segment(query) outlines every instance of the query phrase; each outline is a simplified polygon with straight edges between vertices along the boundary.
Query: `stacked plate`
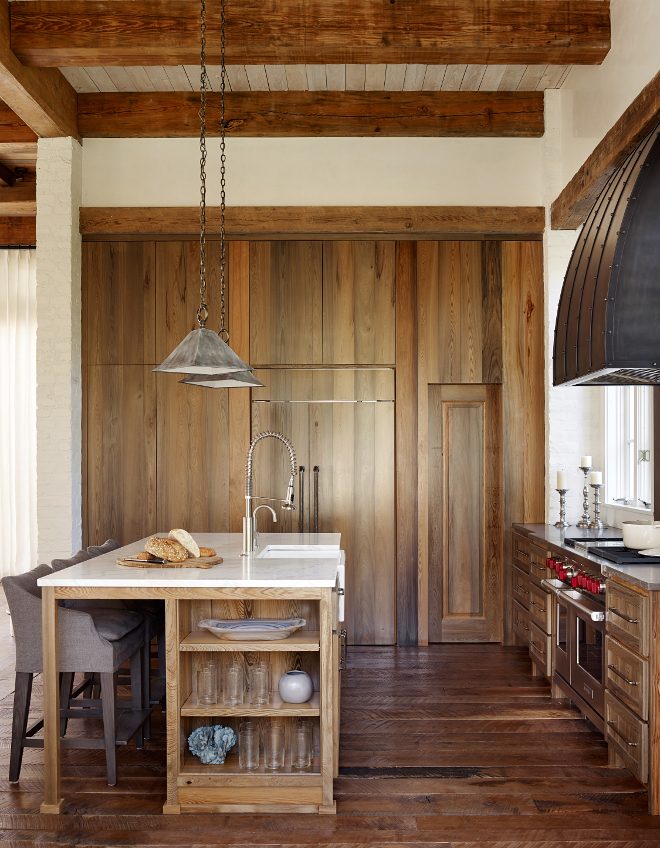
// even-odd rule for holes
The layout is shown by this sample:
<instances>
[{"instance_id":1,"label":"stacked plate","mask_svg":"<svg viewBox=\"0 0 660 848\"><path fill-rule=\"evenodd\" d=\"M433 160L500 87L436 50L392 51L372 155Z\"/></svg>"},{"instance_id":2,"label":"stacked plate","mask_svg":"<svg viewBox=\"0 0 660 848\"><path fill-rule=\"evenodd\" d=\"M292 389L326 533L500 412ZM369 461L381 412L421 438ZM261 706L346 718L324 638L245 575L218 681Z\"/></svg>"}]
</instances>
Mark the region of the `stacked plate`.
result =
<instances>
[{"instance_id":1,"label":"stacked plate","mask_svg":"<svg viewBox=\"0 0 660 848\"><path fill-rule=\"evenodd\" d=\"M287 620L271 619L257 619L223 620L211 619L201 620L197 626L207 629L221 639L237 641L268 641L285 639L298 629L306 624L306 619L296 618Z\"/></svg>"}]
</instances>

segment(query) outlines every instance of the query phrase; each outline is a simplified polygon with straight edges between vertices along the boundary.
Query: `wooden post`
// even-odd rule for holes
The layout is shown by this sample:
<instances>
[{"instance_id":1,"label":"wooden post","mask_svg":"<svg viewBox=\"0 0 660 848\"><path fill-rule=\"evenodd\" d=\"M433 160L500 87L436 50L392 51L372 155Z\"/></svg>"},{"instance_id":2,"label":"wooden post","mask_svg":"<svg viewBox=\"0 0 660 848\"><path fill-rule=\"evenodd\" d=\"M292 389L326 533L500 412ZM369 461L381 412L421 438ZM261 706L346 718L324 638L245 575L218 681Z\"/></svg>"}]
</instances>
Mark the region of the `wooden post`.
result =
<instances>
[{"instance_id":1,"label":"wooden post","mask_svg":"<svg viewBox=\"0 0 660 848\"><path fill-rule=\"evenodd\" d=\"M44 586L42 593L43 680L44 742L44 771L45 797L40 809L42 814L60 814L64 805L64 800L61 796L60 776L59 669L59 653L58 610L54 587Z\"/></svg>"},{"instance_id":2,"label":"wooden post","mask_svg":"<svg viewBox=\"0 0 660 848\"><path fill-rule=\"evenodd\" d=\"M650 815L660 815L660 649L658 645L657 636L660 626L660 592L654 591L650 593L650 611L651 615L650 628L651 637L649 657L650 670L650 679L649 694L650 699L649 712L649 748L648 811Z\"/></svg>"},{"instance_id":3,"label":"wooden post","mask_svg":"<svg viewBox=\"0 0 660 848\"><path fill-rule=\"evenodd\" d=\"M320 602L320 702L320 744L322 787L322 797L323 803L319 807L319 814L336 814L336 805L333 798L334 756L332 680L333 676L332 663L332 589L322 589L322 596Z\"/></svg>"},{"instance_id":4,"label":"wooden post","mask_svg":"<svg viewBox=\"0 0 660 848\"><path fill-rule=\"evenodd\" d=\"M180 810L177 781L180 763L179 740L180 705L179 678L179 651L178 600L169 600L165 600L166 659L166 688L167 708L166 717L167 739L166 747L167 753L167 797L163 810L163 814L179 814Z\"/></svg>"}]
</instances>

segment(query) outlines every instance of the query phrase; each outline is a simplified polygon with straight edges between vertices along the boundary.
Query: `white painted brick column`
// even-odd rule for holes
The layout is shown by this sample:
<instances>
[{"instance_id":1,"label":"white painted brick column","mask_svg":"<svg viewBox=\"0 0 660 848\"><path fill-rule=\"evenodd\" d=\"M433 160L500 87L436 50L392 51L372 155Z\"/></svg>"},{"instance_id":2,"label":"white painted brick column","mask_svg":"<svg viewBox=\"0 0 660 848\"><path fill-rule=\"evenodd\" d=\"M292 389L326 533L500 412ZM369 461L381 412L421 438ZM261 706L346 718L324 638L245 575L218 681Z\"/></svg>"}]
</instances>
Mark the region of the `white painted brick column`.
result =
<instances>
[{"instance_id":1,"label":"white painted brick column","mask_svg":"<svg viewBox=\"0 0 660 848\"><path fill-rule=\"evenodd\" d=\"M55 557L68 557L82 545L82 429L81 334L81 238L79 232L79 209L82 198L82 146L72 138L39 139L37 167L37 487L38 562L48 562Z\"/></svg>"},{"instance_id":2,"label":"white painted brick column","mask_svg":"<svg viewBox=\"0 0 660 848\"><path fill-rule=\"evenodd\" d=\"M546 521L553 523L559 519L559 497L555 489L557 471L563 469L568 473L570 488L566 498L567 520L574 526L582 514L584 476L578 469L581 455L592 455L595 468L602 470L604 455L603 390L595 387L553 387L553 350L556 313L565 275L579 231L551 230L551 204L561 191L563 180L560 151L562 138L561 113L562 90L545 90L545 133L543 141L543 193L546 212L546 227L544 235L544 259L546 326L546 406L548 418L546 425Z\"/></svg>"}]
</instances>

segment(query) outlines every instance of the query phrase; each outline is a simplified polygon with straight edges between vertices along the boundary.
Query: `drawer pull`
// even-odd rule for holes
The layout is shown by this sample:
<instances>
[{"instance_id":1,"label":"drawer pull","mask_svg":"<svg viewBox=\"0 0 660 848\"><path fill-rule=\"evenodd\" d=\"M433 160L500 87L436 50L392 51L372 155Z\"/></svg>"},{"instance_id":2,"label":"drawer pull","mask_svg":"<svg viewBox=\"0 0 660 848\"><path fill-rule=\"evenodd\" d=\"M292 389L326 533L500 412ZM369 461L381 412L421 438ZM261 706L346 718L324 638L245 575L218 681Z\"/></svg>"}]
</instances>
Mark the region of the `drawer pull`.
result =
<instances>
[{"instance_id":1,"label":"drawer pull","mask_svg":"<svg viewBox=\"0 0 660 848\"><path fill-rule=\"evenodd\" d=\"M517 583L517 588L524 592L525 594L529 595L529 591L525 589L522 585L522 584Z\"/></svg>"},{"instance_id":2,"label":"drawer pull","mask_svg":"<svg viewBox=\"0 0 660 848\"><path fill-rule=\"evenodd\" d=\"M527 627L519 620L517 620L517 624L527 631L529 631L529 627Z\"/></svg>"},{"instance_id":3,"label":"drawer pull","mask_svg":"<svg viewBox=\"0 0 660 848\"><path fill-rule=\"evenodd\" d=\"M532 600L530 600L531 605L537 608L538 611L539 609L539 612L543 613L547 612L545 608L542 608L538 605Z\"/></svg>"},{"instance_id":4,"label":"drawer pull","mask_svg":"<svg viewBox=\"0 0 660 848\"><path fill-rule=\"evenodd\" d=\"M629 741L626 738L618 729L615 722L608 720L607 724L616 734L627 745L631 747L637 747L637 743Z\"/></svg>"},{"instance_id":5,"label":"drawer pull","mask_svg":"<svg viewBox=\"0 0 660 848\"><path fill-rule=\"evenodd\" d=\"M547 652L538 646L537 646L533 639L531 637L530 642L531 646L533 647L539 652L545 655L546 653Z\"/></svg>"},{"instance_id":6,"label":"drawer pull","mask_svg":"<svg viewBox=\"0 0 660 848\"><path fill-rule=\"evenodd\" d=\"M620 611L613 607L608 607L609 611L613 613L627 622L633 624L637 624L639 619L633 619L628 616Z\"/></svg>"},{"instance_id":7,"label":"drawer pull","mask_svg":"<svg viewBox=\"0 0 660 848\"><path fill-rule=\"evenodd\" d=\"M617 669L614 664L608 664L608 668L612 671L619 677L625 681L629 685L634 686L638 685L638 682L630 680L621 673Z\"/></svg>"},{"instance_id":8,"label":"drawer pull","mask_svg":"<svg viewBox=\"0 0 660 848\"><path fill-rule=\"evenodd\" d=\"M525 556L523 557L529 558L529 553L526 553L520 550L517 550L517 554L520 556Z\"/></svg>"}]
</instances>

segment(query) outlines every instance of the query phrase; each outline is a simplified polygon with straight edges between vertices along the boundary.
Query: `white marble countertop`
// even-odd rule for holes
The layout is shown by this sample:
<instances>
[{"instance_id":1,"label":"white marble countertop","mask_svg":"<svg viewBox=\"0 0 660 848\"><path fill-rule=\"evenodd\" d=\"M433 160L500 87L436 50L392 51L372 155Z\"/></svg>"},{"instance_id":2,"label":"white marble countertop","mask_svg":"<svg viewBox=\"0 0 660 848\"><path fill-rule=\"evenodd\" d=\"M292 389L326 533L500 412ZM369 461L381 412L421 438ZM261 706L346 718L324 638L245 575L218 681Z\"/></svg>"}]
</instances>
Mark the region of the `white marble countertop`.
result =
<instances>
[{"instance_id":1,"label":"white marble countertop","mask_svg":"<svg viewBox=\"0 0 660 848\"><path fill-rule=\"evenodd\" d=\"M259 555L269 545L281 547L298 547L309 545L340 551L340 533L319 534L259 534L259 550L247 557L242 557L242 534L196 533L192 535L200 546L211 547L223 558L223 562L208 569L190 568L147 568L120 566L116 561L118 557L135 556L143 549L148 537L114 551L75 565L39 579L38 584L44 586L115 587L246 587L335 587L339 558L289 558L259 559ZM167 536L167 531L156 535Z\"/></svg>"}]
</instances>

